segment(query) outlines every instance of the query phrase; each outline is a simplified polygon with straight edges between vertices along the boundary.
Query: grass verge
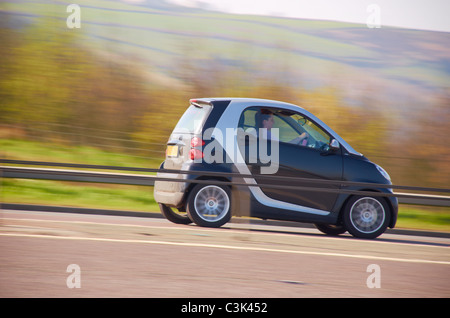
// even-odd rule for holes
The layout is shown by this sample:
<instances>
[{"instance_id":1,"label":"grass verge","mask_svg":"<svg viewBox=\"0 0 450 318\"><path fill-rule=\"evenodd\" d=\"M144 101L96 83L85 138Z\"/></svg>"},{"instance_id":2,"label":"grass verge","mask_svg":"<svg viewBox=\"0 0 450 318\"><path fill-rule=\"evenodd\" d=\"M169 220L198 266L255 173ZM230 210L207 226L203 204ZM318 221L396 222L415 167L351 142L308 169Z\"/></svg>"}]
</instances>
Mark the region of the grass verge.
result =
<instances>
[{"instance_id":1,"label":"grass verge","mask_svg":"<svg viewBox=\"0 0 450 318\"><path fill-rule=\"evenodd\" d=\"M153 197L153 187L106 184L92 184L69 182L38 180L12 179L3 179L1 183L1 202L8 203L34 204L41 205L64 206L132 211L149 212L159 212L159 208Z\"/></svg>"},{"instance_id":2,"label":"grass verge","mask_svg":"<svg viewBox=\"0 0 450 318\"><path fill-rule=\"evenodd\" d=\"M154 153L149 150L148 154L141 155L135 155L104 150L90 146L76 145L70 145L58 143L32 141L16 139L0 139L0 156L6 159L69 163L117 166L132 167L158 168L160 164L164 159L164 156L159 153Z\"/></svg>"}]
</instances>

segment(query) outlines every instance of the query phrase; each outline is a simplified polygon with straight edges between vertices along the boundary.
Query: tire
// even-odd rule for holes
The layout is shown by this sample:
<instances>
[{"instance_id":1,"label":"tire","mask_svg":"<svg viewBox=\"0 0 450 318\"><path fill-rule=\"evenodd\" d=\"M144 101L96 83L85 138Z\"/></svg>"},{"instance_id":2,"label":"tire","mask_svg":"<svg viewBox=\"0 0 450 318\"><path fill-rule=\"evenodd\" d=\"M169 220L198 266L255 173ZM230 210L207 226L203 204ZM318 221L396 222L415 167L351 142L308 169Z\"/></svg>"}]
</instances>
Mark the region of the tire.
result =
<instances>
[{"instance_id":1,"label":"tire","mask_svg":"<svg viewBox=\"0 0 450 318\"><path fill-rule=\"evenodd\" d=\"M219 227L228 222L231 218L231 199L230 190L228 187L213 185L197 184L192 190L189 195L187 205L187 212L190 219L197 225L205 227Z\"/></svg>"},{"instance_id":2,"label":"tire","mask_svg":"<svg viewBox=\"0 0 450 318\"><path fill-rule=\"evenodd\" d=\"M390 210L384 198L368 196L356 196L351 198L347 203L344 210L343 218L344 226L352 236L360 238L373 239L384 233L389 223L391 216Z\"/></svg>"},{"instance_id":3,"label":"tire","mask_svg":"<svg viewBox=\"0 0 450 318\"><path fill-rule=\"evenodd\" d=\"M192 223L192 221L188 216L187 214L181 214L176 212L172 210L172 208L163 204L159 203L160 210L166 219L174 223L179 224L184 224L186 225Z\"/></svg>"},{"instance_id":4,"label":"tire","mask_svg":"<svg viewBox=\"0 0 450 318\"><path fill-rule=\"evenodd\" d=\"M333 236L336 236L344 233L348 230L342 225L337 225L329 224L317 223L315 224L314 224L318 230L325 234Z\"/></svg>"}]
</instances>

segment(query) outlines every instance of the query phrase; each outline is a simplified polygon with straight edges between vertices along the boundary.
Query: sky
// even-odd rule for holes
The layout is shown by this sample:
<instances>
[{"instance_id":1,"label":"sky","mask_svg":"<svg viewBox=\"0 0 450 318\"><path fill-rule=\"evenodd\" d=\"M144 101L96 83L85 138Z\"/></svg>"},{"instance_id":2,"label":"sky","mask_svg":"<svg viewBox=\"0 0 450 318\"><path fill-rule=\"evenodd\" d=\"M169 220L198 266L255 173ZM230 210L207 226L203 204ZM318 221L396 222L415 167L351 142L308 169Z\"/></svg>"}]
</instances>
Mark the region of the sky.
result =
<instances>
[{"instance_id":1,"label":"sky","mask_svg":"<svg viewBox=\"0 0 450 318\"><path fill-rule=\"evenodd\" d=\"M450 0L166 0L170 2L189 7L200 7L223 12L243 14L267 15L297 18L339 21L365 24L376 27L390 26L426 30L450 32Z\"/></svg>"}]
</instances>

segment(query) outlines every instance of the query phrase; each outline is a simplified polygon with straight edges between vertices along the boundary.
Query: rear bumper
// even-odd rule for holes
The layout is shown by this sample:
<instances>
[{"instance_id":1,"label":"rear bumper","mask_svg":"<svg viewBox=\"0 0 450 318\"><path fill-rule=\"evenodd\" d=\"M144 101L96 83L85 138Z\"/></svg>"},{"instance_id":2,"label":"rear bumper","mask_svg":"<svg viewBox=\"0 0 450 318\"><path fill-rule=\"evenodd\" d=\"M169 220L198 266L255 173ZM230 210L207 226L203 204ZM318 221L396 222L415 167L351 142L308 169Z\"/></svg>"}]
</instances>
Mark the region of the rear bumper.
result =
<instances>
[{"instance_id":1,"label":"rear bumper","mask_svg":"<svg viewBox=\"0 0 450 318\"><path fill-rule=\"evenodd\" d=\"M154 198L157 203L161 203L173 207L178 208L184 205L183 199L187 188L187 183L182 181L185 179L186 175L182 175L163 173L158 173L157 176L163 178L171 179L175 179L178 181L155 181L154 190Z\"/></svg>"}]
</instances>

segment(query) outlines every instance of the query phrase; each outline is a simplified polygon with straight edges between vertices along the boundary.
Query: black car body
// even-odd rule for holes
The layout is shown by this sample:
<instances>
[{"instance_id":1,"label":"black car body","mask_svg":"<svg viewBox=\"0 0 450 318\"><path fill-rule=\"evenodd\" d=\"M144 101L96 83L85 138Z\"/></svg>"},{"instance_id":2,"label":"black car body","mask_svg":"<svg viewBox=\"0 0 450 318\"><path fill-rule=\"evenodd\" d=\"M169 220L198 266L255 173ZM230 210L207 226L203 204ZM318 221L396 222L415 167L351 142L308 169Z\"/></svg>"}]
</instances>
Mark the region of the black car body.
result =
<instances>
[{"instance_id":1,"label":"black car body","mask_svg":"<svg viewBox=\"0 0 450 318\"><path fill-rule=\"evenodd\" d=\"M154 195L164 215L170 220L177 223L188 223L192 221L201 226L217 227L226 223L232 215L313 223L323 232L329 234L338 234L348 231L356 237L373 238L383 233L387 227L395 227L399 203L392 193L390 177L384 170L353 149L349 144L318 118L305 109L295 105L271 100L236 98L206 98L191 100L191 104L174 129L167 144L166 157L160 168L167 170L176 170L180 173L159 172L158 176L166 181L155 181ZM268 114L278 130L272 129L270 138L261 135L261 118ZM302 141L299 136L307 135ZM187 215L179 214L186 211Z\"/></svg>"}]
</instances>

